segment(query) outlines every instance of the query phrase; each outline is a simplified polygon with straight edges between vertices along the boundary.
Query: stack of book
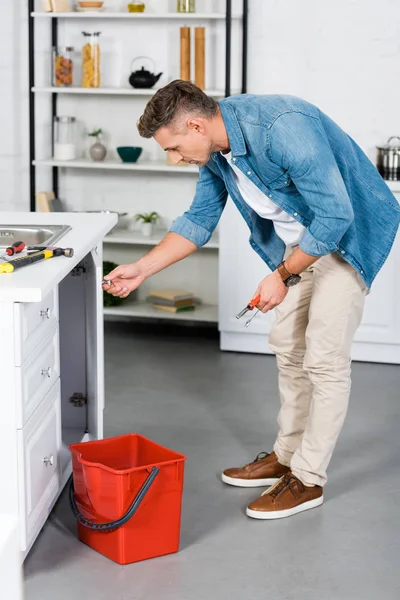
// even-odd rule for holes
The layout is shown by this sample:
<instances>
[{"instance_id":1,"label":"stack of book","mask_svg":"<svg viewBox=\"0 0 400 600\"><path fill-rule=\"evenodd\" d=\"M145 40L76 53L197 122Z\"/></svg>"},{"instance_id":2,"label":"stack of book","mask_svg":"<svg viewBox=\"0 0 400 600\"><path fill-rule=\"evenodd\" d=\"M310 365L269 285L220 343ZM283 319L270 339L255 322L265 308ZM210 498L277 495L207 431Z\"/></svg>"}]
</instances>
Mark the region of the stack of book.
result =
<instances>
[{"instance_id":1,"label":"stack of book","mask_svg":"<svg viewBox=\"0 0 400 600\"><path fill-rule=\"evenodd\" d=\"M185 290L173 289L158 289L150 292L146 300L151 303L156 309L172 313L177 313L190 311L195 309L195 299L194 294Z\"/></svg>"}]
</instances>

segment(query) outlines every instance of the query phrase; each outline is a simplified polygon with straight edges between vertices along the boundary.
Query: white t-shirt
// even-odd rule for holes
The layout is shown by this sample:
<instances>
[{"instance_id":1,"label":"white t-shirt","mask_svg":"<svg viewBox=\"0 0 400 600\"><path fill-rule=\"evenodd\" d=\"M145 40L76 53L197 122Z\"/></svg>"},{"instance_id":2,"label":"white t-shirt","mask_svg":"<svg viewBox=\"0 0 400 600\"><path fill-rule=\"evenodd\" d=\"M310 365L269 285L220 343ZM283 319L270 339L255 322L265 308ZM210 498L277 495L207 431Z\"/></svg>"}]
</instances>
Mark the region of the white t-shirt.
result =
<instances>
[{"instance_id":1,"label":"white t-shirt","mask_svg":"<svg viewBox=\"0 0 400 600\"><path fill-rule=\"evenodd\" d=\"M284 211L267 197L232 161L231 151L227 154L221 154L227 161L233 170L235 178L239 191L247 205L251 207L260 217L272 220L274 227L276 233L287 246L298 245L306 228L300 224L290 215Z\"/></svg>"}]
</instances>

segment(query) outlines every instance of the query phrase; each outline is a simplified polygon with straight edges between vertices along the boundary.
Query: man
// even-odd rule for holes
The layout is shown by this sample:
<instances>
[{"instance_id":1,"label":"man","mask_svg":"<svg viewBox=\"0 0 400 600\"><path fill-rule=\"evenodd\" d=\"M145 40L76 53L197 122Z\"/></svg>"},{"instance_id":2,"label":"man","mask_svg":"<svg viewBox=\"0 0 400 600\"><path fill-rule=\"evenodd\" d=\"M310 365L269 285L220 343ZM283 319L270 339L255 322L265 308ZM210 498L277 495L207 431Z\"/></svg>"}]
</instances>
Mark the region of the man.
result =
<instances>
[{"instance_id":1,"label":"man","mask_svg":"<svg viewBox=\"0 0 400 600\"><path fill-rule=\"evenodd\" d=\"M148 277L189 255L209 240L220 218L229 194L247 223L251 232L250 243L272 272L261 281L255 293L262 297L257 307L264 313L276 307L276 320L268 342L278 359L281 406L278 421L280 429L272 452L260 454L252 464L225 470L221 477L225 483L241 487L272 486L247 507L248 516L260 519L271 519L289 516L322 504L327 468L347 411L350 389L350 351L353 338L362 317L365 297L374 279L387 258L399 226L400 210L398 203L372 164L352 139L315 106L295 97L242 95L224 99L218 103L189 82L175 81L158 91L147 105L137 127L142 137L155 139L175 163L183 161L200 166L200 174L194 200L189 210L175 221L170 231L159 245L134 264L120 266L106 277L112 281L107 291L115 296L126 297Z\"/></svg>"}]
</instances>

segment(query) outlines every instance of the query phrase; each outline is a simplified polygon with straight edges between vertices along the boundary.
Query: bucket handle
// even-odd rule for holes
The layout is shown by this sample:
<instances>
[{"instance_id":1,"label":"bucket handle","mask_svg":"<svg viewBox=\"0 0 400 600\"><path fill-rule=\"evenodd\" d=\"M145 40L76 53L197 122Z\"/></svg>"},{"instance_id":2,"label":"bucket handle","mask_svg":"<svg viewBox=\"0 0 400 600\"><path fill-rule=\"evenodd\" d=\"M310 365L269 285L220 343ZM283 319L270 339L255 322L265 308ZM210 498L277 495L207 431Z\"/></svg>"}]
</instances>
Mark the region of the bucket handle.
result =
<instances>
[{"instance_id":1,"label":"bucket handle","mask_svg":"<svg viewBox=\"0 0 400 600\"><path fill-rule=\"evenodd\" d=\"M159 472L159 468L155 467L152 467L151 472L141 488L127 512L120 518L114 521L106 523L98 523L88 520L80 513L75 500L73 480L71 480L69 491L69 499L72 511L75 517L80 524L89 529L97 531L111 531L123 525L130 520L130 519L136 512Z\"/></svg>"}]
</instances>

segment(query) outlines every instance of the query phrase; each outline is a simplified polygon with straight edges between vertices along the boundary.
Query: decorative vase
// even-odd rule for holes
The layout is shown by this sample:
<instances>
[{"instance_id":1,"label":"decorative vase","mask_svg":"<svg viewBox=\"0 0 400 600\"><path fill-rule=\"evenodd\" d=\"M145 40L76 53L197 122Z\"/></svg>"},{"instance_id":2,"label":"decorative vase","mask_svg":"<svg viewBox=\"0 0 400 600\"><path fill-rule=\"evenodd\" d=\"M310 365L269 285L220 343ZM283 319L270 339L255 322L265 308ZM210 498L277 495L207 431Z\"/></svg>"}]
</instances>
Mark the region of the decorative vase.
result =
<instances>
[{"instance_id":1,"label":"decorative vase","mask_svg":"<svg viewBox=\"0 0 400 600\"><path fill-rule=\"evenodd\" d=\"M145 237L151 237L153 232L153 224L151 223L143 223L141 229L142 235Z\"/></svg>"},{"instance_id":2,"label":"decorative vase","mask_svg":"<svg viewBox=\"0 0 400 600\"><path fill-rule=\"evenodd\" d=\"M104 160L106 156L107 152L107 148L100 142L98 138L96 138L96 142L91 146L89 151L91 157L93 161L99 162Z\"/></svg>"}]
</instances>

